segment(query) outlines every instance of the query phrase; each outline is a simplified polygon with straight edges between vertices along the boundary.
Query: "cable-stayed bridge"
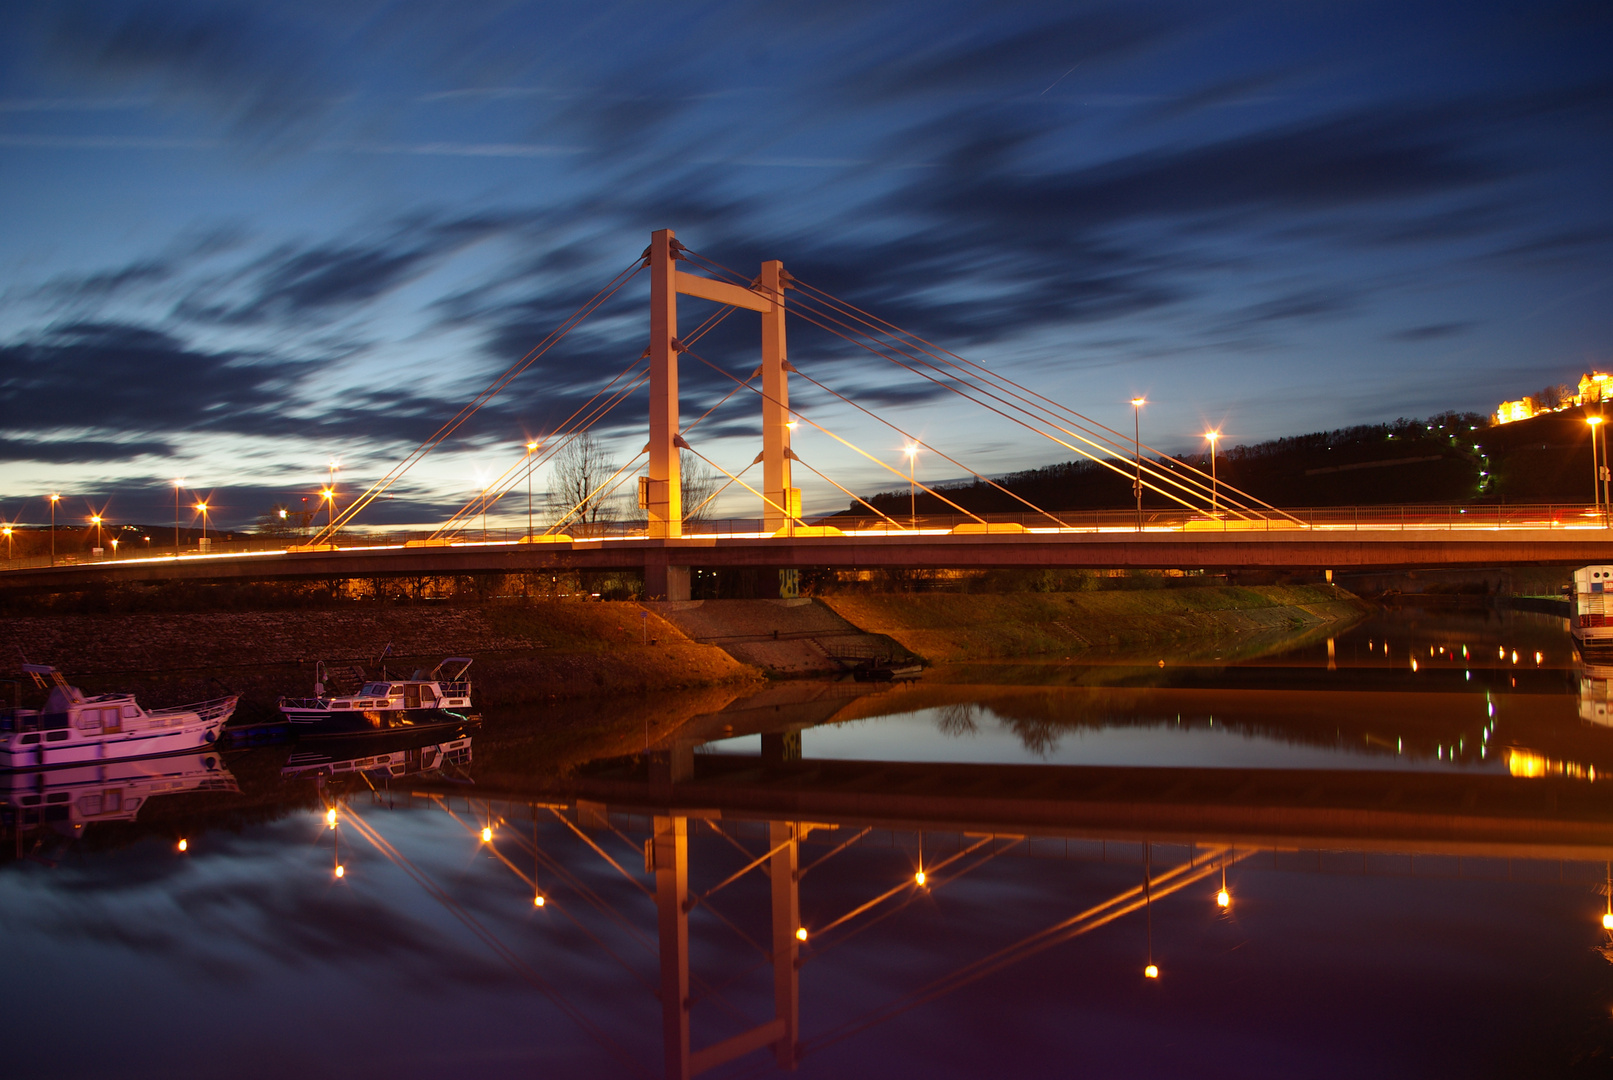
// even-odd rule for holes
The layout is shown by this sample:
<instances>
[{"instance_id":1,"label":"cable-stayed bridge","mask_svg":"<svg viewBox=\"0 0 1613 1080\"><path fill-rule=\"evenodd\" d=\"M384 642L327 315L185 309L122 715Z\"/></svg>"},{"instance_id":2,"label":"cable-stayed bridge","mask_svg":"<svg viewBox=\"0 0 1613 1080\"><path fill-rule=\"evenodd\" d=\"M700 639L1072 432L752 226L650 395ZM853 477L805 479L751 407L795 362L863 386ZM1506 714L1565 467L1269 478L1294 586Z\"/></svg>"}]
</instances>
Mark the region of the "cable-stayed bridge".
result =
<instances>
[{"instance_id":1,"label":"cable-stayed bridge","mask_svg":"<svg viewBox=\"0 0 1613 1080\"><path fill-rule=\"evenodd\" d=\"M1607 519L1582 507L1384 508L1317 514L1280 509L1224 482L1198 469L1044 395L792 276L774 259L751 278L684 247L670 230L659 230L645 252L340 512L304 544L200 555L181 552L90 564L9 567L0 582L16 586L66 586L82 581L465 574L570 569L643 569L646 598L686 599L691 568L778 568L784 590L801 567L947 569L1003 568L1366 569L1584 563L1609 558ZM364 513L541 358L644 273L649 276L649 347L427 536L378 541L364 532ZM894 366L935 394L972 404L982 415L1126 477L1137 499L1133 513L1073 512L1045 509L972 468L945 445L927 440L789 361L788 317ZM645 387L649 397L647 440L640 452L608 476L596 478L546 527L490 539L484 527L489 509L529 488L533 471L553 462ZM866 461L950 509L945 515L894 515L871 503L795 452L797 433ZM945 461L1019 507L1014 515L978 513L858 444L888 431L906 441L907 452ZM761 410L761 451L732 470L702 451L701 425L721 409L747 406ZM700 353L700 341L740 309L760 316L760 365L742 380ZM686 421L679 399L679 369L694 361L734 384L714 406ZM631 528L601 529L589 512L636 478L643 522ZM758 517L741 529L715 527L700 520L711 502L736 486L756 499ZM803 516L800 482L836 489L867 516L809 520ZM804 382L863 426L837 432L790 402L791 379ZM711 467L722 483L697 505L684 507L679 457L685 453ZM717 305L694 329L680 333L679 296Z\"/></svg>"}]
</instances>

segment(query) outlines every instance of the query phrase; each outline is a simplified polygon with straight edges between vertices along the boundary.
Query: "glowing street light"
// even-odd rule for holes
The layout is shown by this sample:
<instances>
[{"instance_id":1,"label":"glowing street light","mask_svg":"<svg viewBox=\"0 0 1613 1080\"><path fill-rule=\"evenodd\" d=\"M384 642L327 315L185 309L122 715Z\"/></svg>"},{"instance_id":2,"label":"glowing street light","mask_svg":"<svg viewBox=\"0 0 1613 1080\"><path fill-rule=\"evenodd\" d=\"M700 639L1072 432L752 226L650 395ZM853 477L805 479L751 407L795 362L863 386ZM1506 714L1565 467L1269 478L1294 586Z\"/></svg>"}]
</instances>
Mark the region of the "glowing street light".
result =
<instances>
[{"instance_id":1,"label":"glowing street light","mask_svg":"<svg viewBox=\"0 0 1613 1080\"><path fill-rule=\"evenodd\" d=\"M530 440L526 443L527 459L528 501L528 531L526 535L530 538L533 534L533 512L532 473L533 467L532 456L541 444L538 440Z\"/></svg>"},{"instance_id":2,"label":"glowing street light","mask_svg":"<svg viewBox=\"0 0 1613 1080\"><path fill-rule=\"evenodd\" d=\"M1212 468L1212 514L1218 510L1218 497L1216 473L1216 445L1221 435L1220 430L1213 430L1205 433L1205 438L1209 441L1210 449L1210 457Z\"/></svg>"},{"instance_id":3,"label":"glowing street light","mask_svg":"<svg viewBox=\"0 0 1613 1080\"><path fill-rule=\"evenodd\" d=\"M202 546L206 547L207 529L207 514L209 507L205 501L200 501L195 505L195 509L202 515L202 534L201 538L203 542Z\"/></svg>"},{"instance_id":4,"label":"glowing street light","mask_svg":"<svg viewBox=\"0 0 1613 1080\"><path fill-rule=\"evenodd\" d=\"M909 462L910 480L910 527L916 528L916 458L919 448L916 444L911 443L903 448Z\"/></svg>"},{"instance_id":5,"label":"glowing street light","mask_svg":"<svg viewBox=\"0 0 1613 1080\"><path fill-rule=\"evenodd\" d=\"M1591 415L1585 418L1587 423L1591 428L1591 441L1593 472L1593 504L1598 517L1602 514L1601 484L1602 468L1599 456L1597 435L1599 426L1603 423L1603 417L1599 415Z\"/></svg>"},{"instance_id":6,"label":"glowing street light","mask_svg":"<svg viewBox=\"0 0 1613 1080\"><path fill-rule=\"evenodd\" d=\"M102 518L99 514L91 515L91 523L95 526L97 534L96 545L98 549L103 547L102 536Z\"/></svg>"},{"instance_id":7,"label":"glowing street light","mask_svg":"<svg viewBox=\"0 0 1613 1080\"><path fill-rule=\"evenodd\" d=\"M334 533L333 529L334 513L334 503L335 493L332 487L328 487L320 491L321 500L327 503L328 507L328 520L329 524L328 528L331 533L332 544L334 545Z\"/></svg>"},{"instance_id":8,"label":"glowing street light","mask_svg":"<svg viewBox=\"0 0 1613 1080\"><path fill-rule=\"evenodd\" d=\"M1134 445L1135 467L1134 491L1136 502L1136 519L1137 531L1141 532L1143 527L1142 510L1142 491L1140 461L1140 408L1147 403L1145 397L1140 396L1130 400L1134 410Z\"/></svg>"},{"instance_id":9,"label":"glowing street light","mask_svg":"<svg viewBox=\"0 0 1613 1080\"><path fill-rule=\"evenodd\" d=\"M8 551L8 560L14 558L13 542L13 528L10 524L0 527L0 533L3 533L7 543Z\"/></svg>"},{"instance_id":10,"label":"glowing street light","mask_svg":"<svg viewBox=\"0 0 1613 1080\"><path fill-rule=\"evenodd\" d=\"M51 565L54 566L56 554L55 550L56 514L56 506L60 499L59 493L54 493L49 496L51 511Z\"/></svg>"},{"instance_id":11,"label":"glowing street light","mask_svg":"<svg viewBox=\"0 0 1613 1080\"><path fill-rule=\"evenodd\" d=\"M116 560L118 547L120 542L118 538L114 537L109 540L109 543L112 549L112 558Z\"/></svg>"}]
</instances>

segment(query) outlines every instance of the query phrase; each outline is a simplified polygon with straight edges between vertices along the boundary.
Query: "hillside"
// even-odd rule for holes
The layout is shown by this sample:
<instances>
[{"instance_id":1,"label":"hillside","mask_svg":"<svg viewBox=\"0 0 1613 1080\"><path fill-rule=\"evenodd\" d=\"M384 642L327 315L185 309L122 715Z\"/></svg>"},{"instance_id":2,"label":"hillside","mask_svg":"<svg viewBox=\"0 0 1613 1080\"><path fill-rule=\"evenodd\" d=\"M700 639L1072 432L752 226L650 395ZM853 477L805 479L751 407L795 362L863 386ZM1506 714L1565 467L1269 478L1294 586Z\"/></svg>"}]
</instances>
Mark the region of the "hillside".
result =
<instances>
[{"instance_id":1,"label":"hillside","mask_svg":"<svg viewBox=\"0 0 1613 1080\"><path fill-rule=\"evenodd\" d=\"M1491 425L1486 417L1470 413L1448 413L1423 420L1412 419L1306 434L1222 449L1216 457L1218 481L1279 507L1403 504L1584 503L1592 499L1589 429L1579 409L1502 425ZM1042 508L1055 511L1124 508L1134 505L1130 475L1123 460L1118 471L1085 459L1058 463L994 478L1008 493L981 481L939 486L946 498L976 513L1026 513L1029 509L1008 491ZM910 495L902 489L870 496L869 503L894 516L907 515ZM957 513L939 498L919 491L916 501L919 514ZM1163 460L1164 467L1210 469L1208 454ZM1162 496L1145 491L1144 507L1170 506ZM865 507L855 503L842 513L855 516L868 513Z\"/></svg>"}]
</instances>

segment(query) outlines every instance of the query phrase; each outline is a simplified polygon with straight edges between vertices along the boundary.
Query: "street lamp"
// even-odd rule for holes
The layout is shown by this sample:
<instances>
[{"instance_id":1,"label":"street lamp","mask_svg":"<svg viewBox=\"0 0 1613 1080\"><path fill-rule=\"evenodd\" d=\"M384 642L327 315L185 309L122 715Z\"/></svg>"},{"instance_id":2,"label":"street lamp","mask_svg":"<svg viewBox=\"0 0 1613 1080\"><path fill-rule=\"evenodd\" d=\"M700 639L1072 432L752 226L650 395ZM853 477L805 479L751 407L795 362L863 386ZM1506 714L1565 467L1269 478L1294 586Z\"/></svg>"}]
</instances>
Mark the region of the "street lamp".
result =
<instances>
[{"instance_id":1,"label":"street lamp","mask_svg":"<svg viewBox=\"0 0 1613 1080\"><path fill-rule=\"evenodd\" d=\"M1146 402L1146 398L1141 396L1131 399L1134 410L1134 442L1135 468L1134 491L1136 502L1136 519L1137 531L1142 531L1143 524L1142 513L1142 491L1140 461L1140 409Z\"/></svg>"},{"instance_id":2,"label":"street lamp","mask_svg":"<svg viewBox=\"0 0 1613 1080\"><path fill-rule=\"evenodd\" d=\"M329 502L328 530L331 534L330 539L333 551L335 547L334 520L334 505L336 490L334 475L340 468L340 463L333 459L328 462L329 478L326 492Z\"/></svg>"},{"instance_id":3,"label":"street lamp","mask_svg":"<svg viewBox=\"0 0 1613 1080\"><path fill-rule=\"evenodd\" d=\"M101 515L97 514L91 516L91 521L97 531L96 549L100 549L103 547L102 538L102 520Z\"/></svg>"},{"instance_id":4,"label":"street lamp","mask_svg":"<svg viewBox=\"0 0 1613 1080\"><path fill-rule=\"evenodd\" d=\"M1598 429L1605 419L1599 415L1587 416L1586 421L1591 426L1591 444L1593 463L1593 501L1596 514L1601 517L1603 511L1602 486L1603 467L1599 458L1598 447Z\"/></svg>"},{"instance_id":5,"label":"street lamp","mask_svg":"<svg viewBox=\"0 0 1613 1080\"><path fill-rule=\"evenodd\" d=\"M195 504L195 509L200 512L202 519L201 547L206 548L207 532L207 516L208 506L205 501L201 501Z\"/></svg>"},{"instance_id":6,"label":"street lamp","mask_svg":"<svg viewBox=\"0 0 1613 1080\"><path fill-rule=\"evenodd\" d=\"M1205 433L1205 438L1209 441L1212 470L1212 515L1218 511L1216 469L1216 445L1221 434L1217 429Z\"/></svg>"},{"instance_id":7,"label":"street lamp","mask_svg":"<svg viewBox=\"0 0 1613 1080\"><path fill-rule=\"evenodd\" d=\"M117 551L119 543L119 539L115 537L109 541L112 550L112 557L115 561L117 555Z\"/></svg>"},{"instance_id":8,"label":"street lamp","mask_svg":"<svg viewBox=\"0 0 1613 1080\"><path fill-rule=\"evenodd\" d=\"M320 491L321 499L328 504L328 518L329 524L328 529L331 533L331 543L334 548L334 533L333 529L334 513L334 497L335 493L333 487L328 487Z\"/></svg>"},{"instance_id":9,"label":"street lamp","mask_svg":"<svg viewBox=\"0 0 1613 1080\"><path fill-rule=\"evenodd\" d=\"M173 482L174 486L175 506L174 528L175 548L175 557L178 558L180 553L180 541L179 537L180 527L180 494L185 482L184 478L176 478Z\"/></svg>"},{"instance_id":10,"label":"street lamp","mask_svg":"<svg viewBox=\"0 0 1613 1080\"><path fill-rule=\"evenodd\" d=\"M55 566L56 549L56 506L59 501L60 497L59 493L54 493L49 496L51 508L51 565Z\"/></svg>"},{"instance_id":11,"label":"street lamp","mask_svg":"<svg viewBox=\"0 0 1613 1080\"><path fill-rule=\"evenodd\" d=\"M903 449L909 461L910 481L910 527L916 529L916 455L919 449L918 445L910 443Z\"/></svg>"},{"instance_id":12,"label":"street lamp","mask_svg":"<svg viewBox=\"0 0 1613 1080\"><path fill-rule=\"evenodd\" d=\"M6 525L0 528L0 533L3 533L7 543L8 549L8 560L14 558L13 543L13 529L11 525Z\"/></svg>"},{"instance_id":13,"label":"street lamp","mask_svg":"<svg viewBox=\"0 0 1613 1080\"><path fill-rule=\"evenodd\" d=\"M528 535L529 541L533 534L532 471L532 455L540 445L539 441L531 440L526 443L527 457L528 503Z\"/></svg>"}]
</instances>

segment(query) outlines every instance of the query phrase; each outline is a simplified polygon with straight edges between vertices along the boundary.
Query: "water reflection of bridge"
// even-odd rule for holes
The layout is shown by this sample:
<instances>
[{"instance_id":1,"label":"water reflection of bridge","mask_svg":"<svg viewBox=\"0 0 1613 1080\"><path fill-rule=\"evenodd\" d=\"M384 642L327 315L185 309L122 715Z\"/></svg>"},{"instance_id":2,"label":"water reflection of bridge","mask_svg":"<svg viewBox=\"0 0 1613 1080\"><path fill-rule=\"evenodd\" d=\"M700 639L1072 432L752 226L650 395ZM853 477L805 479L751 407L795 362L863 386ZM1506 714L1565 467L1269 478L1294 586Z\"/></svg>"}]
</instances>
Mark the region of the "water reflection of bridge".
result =
<instances>
[{"instance_id":1,"label":"water reflection of bridge","mask_svg":"<svg viewBox=\"0 0 1613 1080\"><path fill-rule=\"evenodd\" d=\"M1285 869L1366 875L1512 877L1520 861L1556 860L1552 875L1597 880L1613 852L1613 791L1600 784L1443 774L1211 769L1134 769L800 760L798 738L786 730L765 735L762 755L691 755L681 762L669 751L603 766L549 790L465 793L418 785L413 792L461 819L472 839L485 823L498 857L532 894L560 908L594 908L624 927L636 923L631 909L610 904L581 880L579 863L555 857L561 843L582 860L598 860L653 902L666 1076L691 1077L764 1049L786 1070L800 1058L1064 942L1141 912L1153 927L1152 905L1177 892L1202 885L1206 903L1228 867L1253 858ZM800 973L839 944L932 894L1019 856L1134 865L1135 882L1095 902L1072 900L1070 913L906 990L877 1008L820 1032L802 1033ZM700 978L702 950L691 945L691 918L711 933L731 934L756 968L771 969L772 1014L734 1032L736 1009L722 1001L730 980ZM884 851L896 869L865 879L853 872L855 901L844 905L845 881L802 904L814 872L858 849ZM703 1046L690 1032L697 1005L725 1036ZM757 876L766 877L765 934L755 932L757 891L736 886Z\"/></svg>"}]
</instances>

